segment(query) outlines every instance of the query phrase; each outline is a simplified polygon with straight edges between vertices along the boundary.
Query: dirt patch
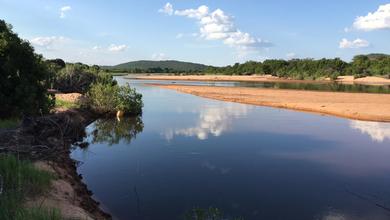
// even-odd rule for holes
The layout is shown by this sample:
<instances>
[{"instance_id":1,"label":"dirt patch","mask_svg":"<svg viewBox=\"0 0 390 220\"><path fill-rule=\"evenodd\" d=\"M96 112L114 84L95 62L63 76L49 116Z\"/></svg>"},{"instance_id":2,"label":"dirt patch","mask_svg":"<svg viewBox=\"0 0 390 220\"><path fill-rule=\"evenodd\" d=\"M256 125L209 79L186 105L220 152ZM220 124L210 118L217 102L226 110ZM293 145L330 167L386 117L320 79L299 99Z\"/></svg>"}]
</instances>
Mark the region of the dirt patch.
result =
<instances>
[{"instance_id":1,"label":"dirt patch","mask_svg":"<svg viewBox=\"0 0 390 220\"><path fill-rule=\"evenodd\" d=\"M180 92L187 93L207 98L241 103L290 109L332 115L346 118L371 121L390 122L390 94L347 93L335 92L302 91L298 90L287 90L269 89L251 88L229 87L197 86L175 85L170 85L152 84L155 86L168 89L172 89Z\"/></svg>"},{"instance_id":2,"label":"dirt patch","mask_svg":"<svg viewBox=\"0 0 390 220\"><path fill-rule=\"evenodd\" d=\"M78 93L58 93L56 94L55 95L56 99L58 99L68 102L77 102L82 96L82 94Z\"/></svg>"}]
</instances>

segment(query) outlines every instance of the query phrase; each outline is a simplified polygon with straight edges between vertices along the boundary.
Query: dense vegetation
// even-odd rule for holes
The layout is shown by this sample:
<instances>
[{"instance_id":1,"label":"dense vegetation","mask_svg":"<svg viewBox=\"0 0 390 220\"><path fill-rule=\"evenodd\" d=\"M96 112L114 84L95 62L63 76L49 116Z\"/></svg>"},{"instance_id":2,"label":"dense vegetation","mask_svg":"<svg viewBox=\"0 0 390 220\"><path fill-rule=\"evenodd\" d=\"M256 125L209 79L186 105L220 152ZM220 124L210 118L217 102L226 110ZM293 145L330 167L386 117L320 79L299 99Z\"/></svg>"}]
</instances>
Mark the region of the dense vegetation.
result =
<instances>
[{"instance_id":1,"label":"dense vegetation","mask_svg":"<svg viewBox=\"0 0 390 220\"><path fill-rule=\"evenodd\" d=\"M176 61L172 60L162 61L152 61L142 60L138 61L129 62L113 66L102 66L102 70L103 69L116 72L140 73L198 73L203 72L209 67L205 65L187 62Z\"/></svg>"},{"instance_id":2,"label":"dense vegetation","mask_svg":"<svg viewBox=\"0 0 390 220\"><path fill-rule=\"evenodd\" d=\"M91 110L100 114L109 114L114 113L117 111L122 111L126 113L136 115L141 114L143 105L142 99L142 95L128 85L123 86L119 86L112 76L103 71L97 65L91 66L80 63L71 64L69 63L64 66L57 65L58 59L46 61L50 67L51 71L54 73L50 83L52 88L65 93L74 92L81 93L86 95L85 99L73 106L80 106ZM55 102L59 105L68 105L69 103Z\"/></svg>"},{"instance_id":3,"label":"dense vegetation","mask_svg":"<svg viewBox=\"0 0 390 220\"><path fill-rule=\"evenodd\" d=\"M114 113L118 111L122 111L129 114L137 115L142 113L143 102L142 101L142 95L136 92L136 90L132 88L128 85L124 86L112 85L100 83L94 83L91 87L87 95L88 105L93 111L104 114Z\"/></svg>"},{"instance_id":4,"label":"dense vegetation","mask_svg":"<svg viewBox=\"0 0 390 220\"><path fill-rule=\"evenodd\" d=\"M298 79L316 79L330 77L331 79L335 79L339 76L344 75L352 75L356 77L371 76L383 76L389 78L390 76L390 55L380 54L371 54L367 55L358 55L353 58L352 62L348 63L338 58L332 59L319 59L321 60L307 59L277 60L266 60L263 62L250 61L242 64L237 63L232 66L220 67L210 67L205 70L206 74L244 75L257 74L269 74L280 77Z\"/></svg>"},{"instance_id":5,"label":"dense vegetation","mask_svg":"<svg viewBox=\"0 0 390 220\"><path fill-rule=\"evenodd\" d=\"M26 197L32 197L41 194L47 190L53 177L49 172L37 170L30 162L18 160L15 156L0 155L0 219L5 220L16 220L29 219L34 220L49 219L53 220L57 219L61 219L61 215L58 210L51 210L43 208L25 208L23 205Z\"/></svg>"},{"instance_id":6,"label":"dense vegetation","mask_svg":"<svg viewBox=\"0 0 390 220\"><path fill-rule=\"evenodd\" d=\"M49 112L50 108L54 106L54 100L47 93L47 80L50 76L48 69L43 60L42 56L35 54L32 46L27 42L19 38L17 34L12 31L12 26L7 24L4 20L0 20L0 101L1 105L0 112L0 118L17 117L23 114L28 115L44 114Z\"/></svg>"}]
</instances>

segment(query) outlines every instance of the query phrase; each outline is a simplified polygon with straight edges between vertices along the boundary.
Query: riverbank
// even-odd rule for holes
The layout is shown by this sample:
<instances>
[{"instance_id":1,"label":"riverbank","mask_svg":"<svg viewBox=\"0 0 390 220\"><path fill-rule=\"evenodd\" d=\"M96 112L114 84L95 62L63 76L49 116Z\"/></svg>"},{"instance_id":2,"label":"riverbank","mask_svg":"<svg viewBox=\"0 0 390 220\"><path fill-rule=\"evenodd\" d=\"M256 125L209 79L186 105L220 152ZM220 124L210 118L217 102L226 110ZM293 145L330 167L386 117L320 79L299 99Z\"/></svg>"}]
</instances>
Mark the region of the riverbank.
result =
<instances>
[{"instance_id":1,"label":"riverbank","mask_svg":"<svg viewBox=\"0 0 390 220\"><path fill-rule=\"evenodd\" d=\"M77 162L70 158L70 154L72 143L80 143L85 134L85 127L100 116L88 111L71 109L69 110L46 116L35 118L25 118L19 128L11 130L5 130L0 132L0 153L17 155L20 159L32 161L38 169L52 173L55 178L52 182L48 192L33 198L26 198L25 206L31 208L36 208L55 209L59 211L64 219L110 219L110 215L101 210L98 202L92 199L92 193L82 181L82 177L77 172Z\"/></svg>"},{"instance_id":2,"label":"riverbank","mask_svg":"<svg viewBox=\"0 0 390 220\"><path fill-rule=\"evenodd\" d=\"M280 78L275 76L267 75L250 75L246 76L226 75L187 75L183 76L167 75L129 75L124 78L132 79L145 80L164 80L187 81L228 81L251 82L280 82L319 83L328 83L332 81L330 79L316 80L300 80ZM390 79L387 79L379 77L365 77L356 79L352 76L339 76L336 82L344 84L352 84L375 85L390 85Z\"/></svg>"},{"instance_id":3,"label":"riverbank","mask_svg":"<svg viewBox=\"0 0 390 220\"><path fill-rule=\"evenodd\" d=\"M290 90L267 89L255 88L199 86L176 85L148 84L162 88L175 90L181 92L195 95L206 98L255 105L289 109L308 112L318 113L359 120L386 122L390 122L390 94L384 94L349 93L333 92L324 92L312 91Z\"/></svg>"}]
</instances>

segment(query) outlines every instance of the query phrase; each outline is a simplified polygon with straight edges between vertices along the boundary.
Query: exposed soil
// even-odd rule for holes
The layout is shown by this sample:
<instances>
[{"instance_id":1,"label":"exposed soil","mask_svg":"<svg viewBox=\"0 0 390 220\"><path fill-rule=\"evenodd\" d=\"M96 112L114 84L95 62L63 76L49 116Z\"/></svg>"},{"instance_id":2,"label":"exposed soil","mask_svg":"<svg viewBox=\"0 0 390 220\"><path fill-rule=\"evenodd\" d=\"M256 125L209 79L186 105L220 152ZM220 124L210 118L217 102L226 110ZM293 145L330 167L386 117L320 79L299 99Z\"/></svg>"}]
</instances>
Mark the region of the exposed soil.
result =
<instances>
[{"instance_id":1,"label":"exposed soil","mask_svg":"<svg viewBox=\"0 0 390 220\"><path fill-rule=\"evenodd\" d=\"M290 109L332 115L346 118L371 121L390 122L390 94L378 94L356 93L332 92L306 91L298 90L286 90L270 89L252 88L230 87L197 86L177 85L171 85L151 84L162 88L171 89L181 92L187 93L203 97L226 101L265 106Z\"/></svg>"}]
</instances>

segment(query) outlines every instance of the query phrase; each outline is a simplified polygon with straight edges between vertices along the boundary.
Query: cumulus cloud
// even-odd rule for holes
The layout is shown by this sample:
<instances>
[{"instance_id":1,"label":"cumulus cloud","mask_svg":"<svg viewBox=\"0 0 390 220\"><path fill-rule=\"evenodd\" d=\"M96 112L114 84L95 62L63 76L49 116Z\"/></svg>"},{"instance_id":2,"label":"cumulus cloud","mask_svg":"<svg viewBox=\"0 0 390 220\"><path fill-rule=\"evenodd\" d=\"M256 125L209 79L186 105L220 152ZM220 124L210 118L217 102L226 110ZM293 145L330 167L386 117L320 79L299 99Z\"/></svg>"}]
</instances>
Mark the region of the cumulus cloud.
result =
<instances>
[{"instance_id":1,"label":"cumulus cloud","mask_svg":"<svg viewBox=\"0 0 390 220\"><path fill-rule=\"evenodd\" d=\"M366 40L358 38L354 40L348 40L345 38L343 38L339 43L339 48L344 49L351 49L365 48L370 46L370 43Z\"/></svg>"},{"instance_id":2,"label":"cumulus cloud","mask_svg":"<svg viewBox=\"0 0 390 220\"><path fill-rule=\"evenodd\" d=\"M369 31L383 29L390 29L390 4L380 5L377 11L368 13L366 16L360 16L356 18L353 24L353 28L360 30Z\"/></svg>"},{"instance_id":3,"label":"cumulus cloud","mask_svg":"<svg viewBox=\"0 0 390 220\"><path fill-rule=\"evenodd\" d=\"M261 48L267 47L271 47L272 43L252 36L248 33L240 31L235 25L232 17L226 14L223 10L219 9L213 10L215 11L210 11L206 5L203 5L195 9L173 10L173 6L171 15L182 16L197 20L200 26L200 36L207 40L221 40L225 44L232 47L236 48L240 53L244 53L250 51L255 51Z\"/></svg>"},{"instance_id":4,"label":"cumulus cloud","mask_svg":"<svg viewBox=\"0 0 390 220\"><path fill-rule=\"evenodd\" d=\"M121 44L123 45L119 45L111 44L108 48L109 51L112 52L120 52L124 51L128 48L127 45Z\"/></svg>"},{"instance_id":5,"label":"cumulus cloud","mask_svg":"<svg viewBox=\"0 0 390 220\"><path fill-rule=\"evenodd\" d=\"M168 58L168 56L166 54L162 53L155 53L152 55L152 59L155 60L167 60Z\"/></svg>"},{"instance_id":6,"label":"cumulus cloud","mask_svg":"<svg viewBox=\"0 0 390 220\"><path fill-rule=\"evenodd\" d=\"M364 134L368 134L371 138L373 140L378 142L382 142L386 139L390 140L390 124L388 123L371 122L361 121L351 121L350 123L350 127L358 130L362 133Z\"/></svg>"},{"instance_id":7,"label":"cumulus cloud","mask_svg":"<svg viewBox=\"0 0 390 220\"><path fill-rule=\"evenodd\" d=\"M31 43L35 46L41 47L47 49L53 49L67 41L67 38L66 38L62 36L51 36L47 37L37 37L30 40Z\"/></svg>"},{"instance_id":8,"label":"cumulus cloud","mask_svg":"<svg viewBox=\"0 0 390 220\"><path fill-rule=\"evenodd\" d=\"M65 18L66 16L66 12L70 11L72 9L71 6L64 6L60 8L60 18Z\"/></svg>"},{"instance_id":9,"label":"cumulus cloud","mask_svg":"<svg viewBox=\"0 0 390 220\"><path fill-rule=\"evenodd\" d=\"M168 2L168 3L165 4L163 8L159 9L159 12L162 13L170 15L172 15L174 11L173 8L172 4Z\"/></svg>"}]
</instances>

